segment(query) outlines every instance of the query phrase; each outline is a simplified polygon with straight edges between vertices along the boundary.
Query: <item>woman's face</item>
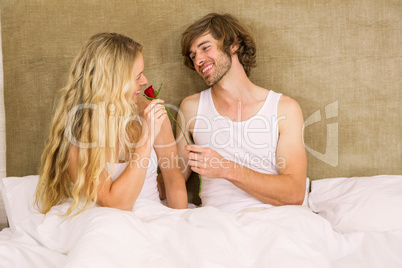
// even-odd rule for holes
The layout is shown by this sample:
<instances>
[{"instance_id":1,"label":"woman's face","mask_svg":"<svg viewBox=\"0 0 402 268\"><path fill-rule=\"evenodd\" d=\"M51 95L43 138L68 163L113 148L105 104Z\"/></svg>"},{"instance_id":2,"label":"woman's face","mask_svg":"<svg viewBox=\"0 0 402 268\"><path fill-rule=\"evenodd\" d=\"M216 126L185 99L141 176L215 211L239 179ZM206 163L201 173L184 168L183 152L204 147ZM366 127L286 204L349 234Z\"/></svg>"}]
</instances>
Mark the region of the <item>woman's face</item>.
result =
<instances>
[{"instance_id":1,"label":"woman's face","mask_svg":"<svg viewBox=\"0 0 402 268\"><path fill-rule=\"evenodd\" d=\"M131 98L135 104L136 103L139 102L138 101L142 86L144 86L148 84L148 83L147 79L143 73L144 67L144 62L142 54L140 52L136 60L135 65L133 69L133 79L135 87L134 93L132 97Z\"/></svg>"}]
</instances>

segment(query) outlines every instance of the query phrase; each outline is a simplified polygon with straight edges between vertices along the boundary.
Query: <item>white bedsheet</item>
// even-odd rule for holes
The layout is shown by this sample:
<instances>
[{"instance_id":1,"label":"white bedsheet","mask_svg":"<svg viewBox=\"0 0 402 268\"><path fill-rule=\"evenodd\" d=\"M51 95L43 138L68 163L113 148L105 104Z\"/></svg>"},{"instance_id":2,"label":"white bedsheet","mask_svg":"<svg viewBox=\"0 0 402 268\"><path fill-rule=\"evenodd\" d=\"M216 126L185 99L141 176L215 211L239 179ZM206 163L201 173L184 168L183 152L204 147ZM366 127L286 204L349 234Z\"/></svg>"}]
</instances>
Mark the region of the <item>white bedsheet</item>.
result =
<instances>
[{"instance_id":1,"label":"white bedsheet","mask_svg":"<svg viewBox=\"0 0 402 268\"><path fill-rule=\"evenodd\" d=\"M60 267L60 264L65 263L66 256L57 252L38 245L38 244L25 234L20 232L12 233L10 228L5 228L0 233L0 267L4 268L31 267Z\"/></svg>"},{"instance_id":2,"label":"white bedsheet","mask_svg":"<svg viewBox=\"0 0 402 268\"><path fill-rule=\"evenodd\" d=\"M152 201L138 200L132 213L109 208L94 207L71 219L57 216L67 210L68 203L54 207L47 215L33 215L20 223L13 234L8 228L0 232L0 267L228 267L380 267L397 267L401 257L396 254L385 254L384 258L394 258L388 262L391 266L369 266L363 265L384 263L380 255L388 251L384 248L379 251L386 239L391 239L392 252L401 247L401 240L390 234L388 238L380 234L352 233L344 236L334 231L328 221L304 207L296 206L277 207L260 211L245 211L234 214L224 213L211 207L182 210L174 210ZM375 261L368 261L362 253L380 254L372 257ZM363 242L369 242L370 246L363 246Z\"/></svg>"},{"instance_id":3,"label":"white bedsheet","mask_svg":"<svg viewBox=\"0 0 402 268\"><path fill-rule=\"evenodd\" d=\"M109 208L94 207L72 219L57 216L67 209L68 203L54 207L47 215L33 215L20 223L13 234L8 231L3 231L0 237L8 236L9 240L1 239L0 265L10 267L35 261L41 263L41 267L201 267L295 267L330 267L330 261L345 255L349 249L347 240L333 230L328 222L306 208L295 206L281 207L255 212L243 212L235 214L224 213L212 207L182 210L174 210L152 201L141 200L135 204L133 213ZM11 256L19 257L12 266Z\"/></svg>"},{"instance_id":4,"label":"white bedsheet","mask_svg":"<svg viewBox=\"0 0 402 268\"><path fill-rule=\"evenodd\" d=\"M347 255L332 262L332 267L335 268L392 268L402 268L402 230L393 230L395 231L375 232L357 232L345 234L344 237L351 243L351 250Z\"/></svg>"}]
</instances>

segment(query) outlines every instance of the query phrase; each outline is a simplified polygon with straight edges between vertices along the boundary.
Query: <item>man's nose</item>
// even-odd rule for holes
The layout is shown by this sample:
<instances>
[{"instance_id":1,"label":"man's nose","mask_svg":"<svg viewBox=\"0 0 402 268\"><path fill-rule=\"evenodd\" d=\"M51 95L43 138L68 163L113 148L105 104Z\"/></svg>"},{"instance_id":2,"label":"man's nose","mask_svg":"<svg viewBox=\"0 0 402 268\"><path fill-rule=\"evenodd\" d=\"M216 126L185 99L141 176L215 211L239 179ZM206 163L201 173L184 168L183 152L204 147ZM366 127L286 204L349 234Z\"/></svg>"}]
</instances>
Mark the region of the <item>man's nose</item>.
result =
<instances>
[{"instance_id":1,"label":"man's nose","mask_svg":"<svg viewBox=\"0 0 402 268\"><path fill-rule=\"evenodd\" d=\"M197 56L196 54L195 62L197 66L202 66L202 65L204 62L204 56L202 54L198 54Z\"/></svg>"}]
</instances>

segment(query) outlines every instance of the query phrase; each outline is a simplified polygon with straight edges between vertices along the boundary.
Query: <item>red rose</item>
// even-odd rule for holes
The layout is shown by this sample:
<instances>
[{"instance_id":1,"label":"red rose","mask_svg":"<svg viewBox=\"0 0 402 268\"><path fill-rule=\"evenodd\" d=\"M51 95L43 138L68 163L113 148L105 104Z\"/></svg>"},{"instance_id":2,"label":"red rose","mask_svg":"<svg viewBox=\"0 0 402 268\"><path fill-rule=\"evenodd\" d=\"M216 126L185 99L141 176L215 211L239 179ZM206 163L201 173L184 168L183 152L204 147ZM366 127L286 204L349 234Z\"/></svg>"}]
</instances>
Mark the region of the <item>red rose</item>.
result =
<instances>
[{"instance_id":1,"label":"red rose","mask_svg":"<svg viewBox=\"0 0 402 268\"><path fill-rule=\"evenodd\" d=\"M150 86L146 89L145 88L144 94L148 97L154 99L157 97L158 93L153 89L152 85Z\"/></svg>"}]
</instances>

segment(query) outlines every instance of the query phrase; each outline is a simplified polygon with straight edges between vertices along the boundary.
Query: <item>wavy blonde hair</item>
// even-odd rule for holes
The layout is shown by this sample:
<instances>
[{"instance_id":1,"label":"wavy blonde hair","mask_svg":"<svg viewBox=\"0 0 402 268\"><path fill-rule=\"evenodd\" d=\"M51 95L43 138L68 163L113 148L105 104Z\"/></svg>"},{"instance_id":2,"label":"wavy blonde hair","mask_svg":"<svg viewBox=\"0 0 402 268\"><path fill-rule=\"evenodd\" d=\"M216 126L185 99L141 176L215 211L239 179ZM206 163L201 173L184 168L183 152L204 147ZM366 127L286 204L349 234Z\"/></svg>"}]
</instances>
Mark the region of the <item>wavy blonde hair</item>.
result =
<instances>
[{"instance_id":1,"label":"wavy blonde hair","mask_svg":"<svg viewBox=\"0 0 402 268\"><path fill-rule=\"evenodd\" d=\"M126 129L128 124L134 116L138 115L136 108L127 97L133 95L135 88L132 76L134 65L138 56L142 51L142 45L123 35L114 33L101 33L93 36L85 43L81 51L72 64L67 84L61 91L61 98L50 126L50 130L41 159L40 178L36 191L36 205L42 213L46 213L54 206L62 203L71 197L74 201L65 215L69 215L80 205L77 213L81 213L97 200L97 191L100 175L105 169L107 162L111 162L112 168L117 154L119 159L124 159L133 139L128 136ZM77 163L77 179L74 185L68 172L69 160L69 151L72 145L79 147ZM134 133L138 134L141 126L134 124ZM118 144L119 151L116 153L116 144ZM108 180L113 169L108 172Z\"/></svg>"}]
</instances>

